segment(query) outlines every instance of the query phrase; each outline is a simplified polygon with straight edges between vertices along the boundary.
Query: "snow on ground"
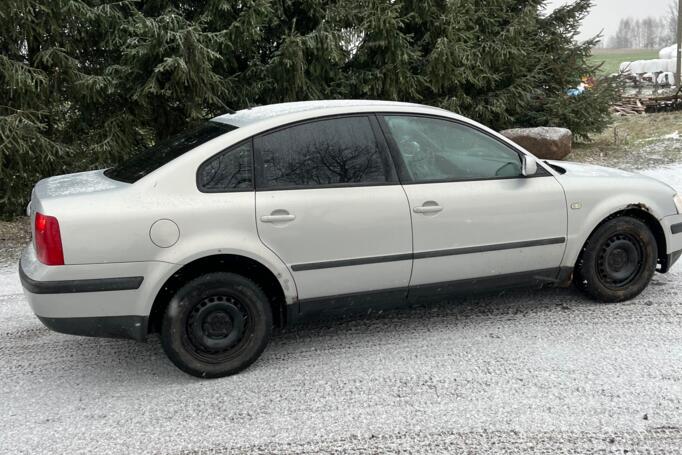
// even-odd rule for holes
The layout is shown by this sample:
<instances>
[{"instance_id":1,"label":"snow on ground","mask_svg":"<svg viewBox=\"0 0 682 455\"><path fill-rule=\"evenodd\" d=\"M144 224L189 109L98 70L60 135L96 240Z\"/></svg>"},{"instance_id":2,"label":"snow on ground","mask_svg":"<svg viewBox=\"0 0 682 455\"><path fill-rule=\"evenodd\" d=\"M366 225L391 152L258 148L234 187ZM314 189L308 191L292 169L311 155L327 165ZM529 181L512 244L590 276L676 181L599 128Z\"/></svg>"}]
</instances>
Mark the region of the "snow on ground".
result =
<instances>
[{"instance_id":1,"label":"snow on ground","mask_svg":"<svg viewBox=\"0 0 682 455\"><path fill-rule=\"evenodd\" d=\"M16 264L8 264L4 265L0 264L0 297L22 294L22 288L19 281L18 270Z\"/></svg>"},{"instance_id":2,"label":"snow on ground","mask_svg":"<svg viewBox=\"0 0 682 455\"><path fill-rule=\"evenodd\" d=\"M75 337L53 333L44 328L31 313L20 290L14 264L0 271L0 453L56 454L152 453L156 454L376 452L479 452L514 453L624 452L677 453L682 445L682 268L680 264L668 275L657 275L649 288L633 301L613 305L593 303L572 289L509 292L494 296L470 297L431 307L411 309L368 318L306 325L277 334L260 360L239 375L218 380L197 380L178 371L164 356L156 337L147 343ZM682 191L682 165L642 172L662 179Z\"/></svg>"},{"instance_id":3,"label":"snow on ground","mask_svg":"<svg viewBox=\"0 0 682 455\"><path fill-rule=\"evenodd\" d=\"M661 147L666 147L670 145L669 140L678 141L680 137L679 131L674 131L674 132L660 136L656 137L651 137L644 139L640 140L641 143L654 142Z\"/></svg>"},{"instance_id":4,"label":"snow on ground","mask_svg":"<svg viewBox=\"0 0 682 455\"><path fill-rule=\"evenodd\" d=\"M678 192L682 193L682 164L676 164L648 170L640 170L639 173L655 178L664 182L676 189Z\"/></svg>"}]
</instances>

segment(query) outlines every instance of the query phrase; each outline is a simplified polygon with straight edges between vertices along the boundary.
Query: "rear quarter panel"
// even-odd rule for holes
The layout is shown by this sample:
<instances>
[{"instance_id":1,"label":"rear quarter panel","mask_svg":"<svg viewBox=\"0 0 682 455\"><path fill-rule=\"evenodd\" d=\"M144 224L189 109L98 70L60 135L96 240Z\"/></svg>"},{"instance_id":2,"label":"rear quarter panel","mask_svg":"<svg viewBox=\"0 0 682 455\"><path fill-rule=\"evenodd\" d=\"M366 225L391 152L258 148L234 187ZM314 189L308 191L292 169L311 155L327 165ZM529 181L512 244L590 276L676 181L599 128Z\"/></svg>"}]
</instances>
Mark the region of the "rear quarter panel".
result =
<instances>
[{"instance_id":1,"label":"rear quarter panel","mask_svg":"<svg viewBox=\"0 0 682 455\"><path fill-rule=\"evenodd\" d=\"M254 191L225 193L201 193L196 186L196 169L207 158L242 139L229 134L202 146L134 184L104 192L79 194L47 201L53 207L40 207L59 218L66 264L106 264L148 262L153 261L181 265L203 257L218 254L236 254L256 260L272 271L282 285L288 302L296 301L296 289L289 271L279 258L262 244L257 234L255 222L255 195ZM164 219L173 221L178 227L179 237L176 243L164 249L154 244L150 236L150 230L155 221ZM169 272L157 285L158 289L174 272Z\"/></svg>"}]
</instances>

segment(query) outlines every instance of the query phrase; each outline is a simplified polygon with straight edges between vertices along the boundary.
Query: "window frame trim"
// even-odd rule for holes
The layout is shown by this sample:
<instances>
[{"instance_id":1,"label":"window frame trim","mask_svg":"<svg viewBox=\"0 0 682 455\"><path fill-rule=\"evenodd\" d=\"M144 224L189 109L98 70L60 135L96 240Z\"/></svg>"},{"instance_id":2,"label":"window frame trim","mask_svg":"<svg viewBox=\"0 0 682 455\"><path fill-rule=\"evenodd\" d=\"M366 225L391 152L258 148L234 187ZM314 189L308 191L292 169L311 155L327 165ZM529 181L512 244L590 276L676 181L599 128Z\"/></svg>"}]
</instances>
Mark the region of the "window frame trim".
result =
<instances>
[{"instance_id":1,"label":"window frame trim","mask_svg":"<svg viewBox=\"0 0 682 455\"><path fill-rule=\"evenodd\" d=\"M261 131L252 136L253 143L252 150L254 162L254 187L257 192L276 191L331 189L358 187L395 186L401 184L395 160L374 112L360 112L356 113L329 114L292 122L281 125ZM305 186L295 185L276 187L265 187L259 186L258 182L264 180L262 156L256 146L256 138L300 125L322 121L355 117L363 117L367 119L379 150L385 168L384 172L387 180L383 182L372 182L360 183L356 182Z\"/></svg>"},{"instance_id":2,"label":"window frame trim","mask_svg":"<svg viewBox=\"0 0 682 455\"><path fill-rule=\"evenodd\" d=\"M412 185L485 181L506 180L525 179L545 177L553 177L553 174L545 168L540 159L536 158L538 165L538 170L535 174L527 176L522 175L516 176L485 177L468 179L458 179L454 178L423 181L417 181L412 178L407 170L407 166L396 142L385 119L386 116L409 117L419 117L428 118L450 122L476 131L501 144L518 155L521 161L525 153L477 126L461 120L433 114L404 112L375 112L374 114L389 147L401 185Z\"/></svg>"},{"instance_id":3,"label":"window frame trim","mask_svg":"<svg viewBox=\"0 0 682 455\"><path fill-rule=\"evenodd\" d=\"M110 171L114 170L119 167L118 165L107 168L104 170L105 176L113 180L129 184L134 184L157 172L161 169L169 165L179 158L192 152L193 150L234 131L240 128L237 126L222 122L218 122L211 119L200 122L202 123L195 125L195 128L201 125L214 124L224 131L220 134L210 139L192 147L168 161L141 176L134 180L117 178L110 175ZM143 154L148 152L148 150L157 146L166 139L163 139L152 146L137 151L130 157L128 161L139 154ZM175 134L181 134L189 130L181 131Z\"/></svg>"},{"instance_id":4,"label":"window frame trim","mask_svg":"<svg viewBox=\"0 0 682 455\"><path fill-rule=\"evenodd\" d=\"M197 168L195 175L195 182L199 192L208 194L225 193L254 192L255 190L255 166L254 145L253 136L229 146L215 153L203 161ZM221 154L233 151L250 142L251 168L251 184L250 188L240 189L207 189L200 181L200 176L201 172L208 163Z\"/></svg>"}]
</instances>

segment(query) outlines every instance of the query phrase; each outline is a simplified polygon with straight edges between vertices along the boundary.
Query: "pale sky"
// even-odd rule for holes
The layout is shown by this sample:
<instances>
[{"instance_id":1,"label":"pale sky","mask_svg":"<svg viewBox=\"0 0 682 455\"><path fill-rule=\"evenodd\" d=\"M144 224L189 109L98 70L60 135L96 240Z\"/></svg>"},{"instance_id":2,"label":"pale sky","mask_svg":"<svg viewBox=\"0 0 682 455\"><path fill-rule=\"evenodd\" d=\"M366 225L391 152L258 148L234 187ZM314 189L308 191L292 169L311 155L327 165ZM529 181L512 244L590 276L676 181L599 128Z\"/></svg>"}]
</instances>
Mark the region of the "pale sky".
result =
<instances>
[{"instance_id":1,"label":"pale sky","mask_svg":"<svg viewBox=\"0 0 682 455\"><path fill-rule=\"evenodd\" d=\"M587 38L597 34L603 29L604 40L615 33L620 20L627 17L643 17L650 16L659 17L667 14L668 6L674 0L593 0L594 5L588 17L584 20L581 38ZM549 0L547 4L548 9L551 10L562 4L571 2L567 0Z\"/></svg>"}]
</instances>

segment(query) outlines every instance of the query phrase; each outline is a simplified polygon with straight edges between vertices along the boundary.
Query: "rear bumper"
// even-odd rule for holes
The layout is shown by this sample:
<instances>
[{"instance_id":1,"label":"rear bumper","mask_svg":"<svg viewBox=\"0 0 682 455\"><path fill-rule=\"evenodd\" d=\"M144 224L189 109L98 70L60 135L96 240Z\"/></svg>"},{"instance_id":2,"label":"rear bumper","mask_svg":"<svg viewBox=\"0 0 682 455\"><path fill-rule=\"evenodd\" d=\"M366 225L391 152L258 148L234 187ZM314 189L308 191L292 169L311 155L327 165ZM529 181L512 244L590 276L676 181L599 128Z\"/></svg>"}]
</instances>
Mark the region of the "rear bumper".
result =
<instances>
[{"instance_id":1,"label":"rear bumper","mask_svg":"<svg viewBox=\"0 0 682 455\"><path fill-rule=\"evenodd\" d=\"M24 271L20 263L19 272L20 278L22 285L26 291L35 294L60 294L81 293L132 290L138 289L143 282L144 278L140 276L134 277L121 277L109 278L87 279L40 281L31 279Z\"/></svg>"},{"instance_id":2,"label":"rear bumper","mask_svg":"<svg viewBox=\"0 0 682 455\"><path fill-rule=\"evenodd\" d=\"M147 332L148 318L143 316L122 316L100 317L66 318L53 318L37 316L40 321L48 328L56 332L73 335L96 337L115 338L124 338L142 341L146 340Z\"/></svg>"},{"instance_id":3,"label":"rear bumper","mask_svg":"<svg viewBox=\"0 0 682 455\"><path fill-rule=\"evenodd\" d=\"M147 334L148 317L159 287L178 267L174 264L156 262L47 266L37 261L33 247L29 245L23 253L19 266L19 274L25 295L32 310L45 326L57 332L76 335L144 340Z\"/></svg>"}]
</instances>

